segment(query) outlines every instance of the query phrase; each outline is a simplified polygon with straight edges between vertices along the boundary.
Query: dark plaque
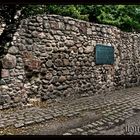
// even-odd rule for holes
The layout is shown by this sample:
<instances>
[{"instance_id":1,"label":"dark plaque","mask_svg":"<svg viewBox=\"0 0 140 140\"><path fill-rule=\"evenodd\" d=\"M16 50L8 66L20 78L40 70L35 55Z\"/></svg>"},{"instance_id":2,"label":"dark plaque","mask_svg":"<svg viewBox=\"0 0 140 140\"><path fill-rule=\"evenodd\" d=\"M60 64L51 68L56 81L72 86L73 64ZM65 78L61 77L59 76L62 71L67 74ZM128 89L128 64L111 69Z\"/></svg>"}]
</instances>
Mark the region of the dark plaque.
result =
<instances>
[{"instance_id":1,"label":"dark plaque","mask_svg":"<svg viewBox=\"0 0 140 140\"><path fill-rule=\"evenodd\" d=\"M96 64L113 64L114 62L114 48L111 46L109 46L97 44L96 47Z\"/></svg>"}]
</instances>

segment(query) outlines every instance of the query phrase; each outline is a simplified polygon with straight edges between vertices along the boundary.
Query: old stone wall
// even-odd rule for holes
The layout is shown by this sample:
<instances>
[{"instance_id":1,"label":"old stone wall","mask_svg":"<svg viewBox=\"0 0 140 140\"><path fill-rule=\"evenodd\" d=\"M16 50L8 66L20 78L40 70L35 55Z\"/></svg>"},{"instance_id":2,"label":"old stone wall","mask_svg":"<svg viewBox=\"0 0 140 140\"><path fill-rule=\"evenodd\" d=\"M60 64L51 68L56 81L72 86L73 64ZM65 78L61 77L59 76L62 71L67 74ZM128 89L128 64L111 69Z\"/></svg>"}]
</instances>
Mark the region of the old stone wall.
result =
<instances>
[{"instance_id":1,"label":"old stone wall","mask_svg":"<svg viewBox=\"0 0 140 140\"><path fill-rule=\"evenodd\" d=\"M1 108L6 108L13 106L21 105L28 102L29 98L38 98L52 102L53 101L59 101L67 99L72 99L87 96L92 96L96 94L105 93L122 88L140 85L140 35L138 34L126 33L121 31L116 27L91 23L79 20L68 17L64 17L56 15L38 15L22 20L19 28L13 37L12 46L8 51L8 54L3 58L0 84L1 89L0 100ZM95 48L96 44L101 44L113 46L115 53L114 55L115 61L113 65L96 65L95 60Z\"/></svg>"}]
</instances>

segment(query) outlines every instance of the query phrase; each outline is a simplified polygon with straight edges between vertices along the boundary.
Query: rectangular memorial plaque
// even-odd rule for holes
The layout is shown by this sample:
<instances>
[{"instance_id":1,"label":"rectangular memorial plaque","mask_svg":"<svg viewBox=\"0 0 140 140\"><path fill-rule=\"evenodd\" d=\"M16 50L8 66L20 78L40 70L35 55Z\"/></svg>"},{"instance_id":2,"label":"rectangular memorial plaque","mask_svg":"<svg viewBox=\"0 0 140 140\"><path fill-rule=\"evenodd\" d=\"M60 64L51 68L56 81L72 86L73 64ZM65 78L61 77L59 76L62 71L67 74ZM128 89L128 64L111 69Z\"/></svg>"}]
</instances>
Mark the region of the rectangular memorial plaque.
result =
<instances>
[{"instance_id":1,"label":"rectangular memorial plaque","mask_svg":"<svg viewBox=\"0 0 140 140\"><path fill-rule=\"evenodd\" d=\"M96 47L96 64L113 64L114 62L114 48L111 46L109 46L97 44Z\"/></svg>"}]
</instances>

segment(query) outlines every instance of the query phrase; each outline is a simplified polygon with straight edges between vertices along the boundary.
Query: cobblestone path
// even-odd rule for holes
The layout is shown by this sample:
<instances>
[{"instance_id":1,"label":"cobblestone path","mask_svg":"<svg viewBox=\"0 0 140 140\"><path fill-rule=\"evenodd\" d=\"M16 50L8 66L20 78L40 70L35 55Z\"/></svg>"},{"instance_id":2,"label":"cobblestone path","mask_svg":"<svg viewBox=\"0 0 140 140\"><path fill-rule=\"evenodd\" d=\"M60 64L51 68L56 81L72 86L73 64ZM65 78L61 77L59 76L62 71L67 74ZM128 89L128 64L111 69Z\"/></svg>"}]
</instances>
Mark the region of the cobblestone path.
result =
<instances>
[{"instance_id":1,"label":"cobblestone path","mask_svg":"<svg viewBox=\"0 0 140 140\"><path fill-rule=\"evenodd\" d=\"M72 129L67 130L61 135L94 135L103 134L104 130L108 130L118 125L124 124L125 120L131 117L137 113L133 110L140 107L140 87L136 87L138 88L133 88L122 90L116 91L113 93L109 93L105 96L101 95L97 95L92 97L86 97L72 101L69 101L65 102L65 101L59 105L56 105L48 107L32 107L14 111L14 112L5 112L1 110L0 113L0 130L2 130L8 127L20 128L23 127L32 125L43 122L46 123L56 118L62 117L66 117L70 119L74 117L79 117L86 112L95 112L96 114L100 114L100 117L94 121L91 122L83 125L80 127ZM123 131L122 134L124 133Z\"/></svg>"}]
</instances>

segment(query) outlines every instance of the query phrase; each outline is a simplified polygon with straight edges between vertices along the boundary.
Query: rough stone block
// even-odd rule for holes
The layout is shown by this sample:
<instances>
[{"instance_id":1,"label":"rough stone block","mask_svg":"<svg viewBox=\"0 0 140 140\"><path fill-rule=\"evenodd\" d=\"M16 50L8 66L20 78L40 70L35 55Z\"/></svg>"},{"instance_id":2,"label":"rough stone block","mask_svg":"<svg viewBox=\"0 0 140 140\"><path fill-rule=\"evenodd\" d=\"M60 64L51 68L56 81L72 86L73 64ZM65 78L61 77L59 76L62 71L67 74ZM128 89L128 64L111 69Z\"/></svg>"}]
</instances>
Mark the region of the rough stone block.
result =
<instances>
[{"instance_id":1,"label":"rough stone block","mask_svg":"<svg viewBox=\"0 0 140 140\"><path fill-rule=\"evenodd\" d=\"M48 67L51 67L53 64L51 60L48 60L46 63L47 68Z\"/></svg>"},{"instance_id":2,"label":"rough stone block","mask_svg":"<svg viewBox=\"0 0 140 140\"><path fill-rule=\"evenodd\" d=\"M5 69L2 69L1 72L1 76L2 78L6 78L9 77L9 70Z\"/></svg>"},{"instance_id":3,"label":"rough stone block","mask_svg":"<svg viewBox=\"0 0 140 140\"><path fill-rule=\"evenodd\" d=\"M38 36L38 32L36 31L34 31L31 33L33 37L37 38Z\"/></svg>"},{"instance_id":4,"label":"rough stone block","mask_svg":"<svg viewBox=\"0 0 140 140\"><path fill-rule=\"evenodd\" d=\"M72 40L66 40L65 42L66 46L73 46L74 45L74 41Z\"/></svg>"},{"instance_id":5,"label":"rough stone block","mask_svg":"<svg viewBox=\"0 0 140 140\"><path fill-rule=\"evenodd\" d=\"M22 97L17 96L15 97L14 98L14 102L17 102L15 103L20 102L21 98Z\"/></svg>"},{"instance_id":6,"label":"rough stone block","mask_svg":"<svg viewBox=\"0 0 140 140\"><path fill-rule=\"evenodd\" d=\"M18 48L17 48L14 46L13 46L9 48L8 53L13 54L17 54L18 52Z\"/></svg>"},{"instance_id":7,"label":"rough stone block","mask_svg":"<svg viewBox=\"0 0 140 140\"><path fill-rule=\"evenodd\" d=\"M66 77L64 76L60 76L59 80L57 81L62 82L66 81Z\"/></svg>"},{"instance_id":8,"label":"rough stone block","mask_svg":"<svg viewBox=\"0 0 140 140\"><path fill-rule=\"evenodd\" d=\"M92 34L92 32L91 28L88 28L87 30L87 34L90 35Z\"/></svg>"},{"instance_id":9,"label":"rough stone block","mask_svg":"<svg viewBox=\"0 0 140 140\"><path fill-rule=\"evenodd\" d=\"M4 79L0 79L0 85L5 85L6 83Z\"/></svg>"},{"instance_id":10,"label":"rough stone block","mask_svg":"<svg viewBox=\"0 0 140 140\"><path fill-rule=\"evenodd\" d=\"M56 29L60 28L59 27L59 26L58 22L53 21L51 22L50 23L50 27Z\"/></svg>"},{"instance_id":11,"label":"rough stone block","mask_svg":"<svg viewBox=\"0 0 140 140\"><path fill-rule=\"evenodd\" d=\"M20 51L22 51L26 49L25 45L21 44L18 46Z\"/></svg>"},{"instance_id":12,"label":"rough stone block","mask_svg":"<svg viewBox=\"0 0 140 140\"><path fill-rule=\"evenodd\" d=\"M63 66L63 63L61 59L56 59L55 61L55 65L58 66Z\"/></svg>"},{"instance_id":13,"label":"rough stone block","mask_svg":"<svg viewBox=\"0 0 140 140\"><path fill-rule=\"evenodd\" d=\"M78 52L82 54L83 52L83 48L81 46L79 49L78 47Z\"/></svg>"},{"instance_id":14,"label":"rough stone block","mask_svg":"<svg viewBox=\"0 0 140 140\"><path fill-rule=\"evenodd\" d=\"M58 76L54 76L54 78L53 76L51 82L54 83L56 83L58 80Z\"/></svg>"},{"instance_id":15,"label":"rough stone block","mask_svg":"<svg viewBox=\"0 0 140 140\"><path fill-rule=\"evenodd\" d=\"M2 64L3 68L7 69L11 69L16 67L16 56L9 54L7 54L2 60Z\"/></svg>"},{"instance_id":16,"label":"rough stone block","mask_svg":"<svg viewBox=\"0 0 140 140\"><path fill-rule=\"evenodd\" d=\"M53 84L52 84L48 86L48 91L53 91L54 89L54 88Z\"/></svg>"},{"instance_id":17,"label":"rough stone block","mask_svg":"<svg viewBox=\"0 0 140 140\"><path fill-rule=\"evenodd\" d=\"M70 63L68 59L63 59L63 62L65 66L69 65L69 63Z\"/></svg>"},{"instance_id":18,"label":"rough stone block","mask_svg":"<svg viewBox=\"0 0 140 140\"><path fill-rule=\"evenodd\" d=\"M17 128L21 128L20 127L24 126L24 123L17 123L13 125Z\"/></svg>"},{"instance_id":19,"label":"rough stone block","mask_svg":"<svg viewBox=\"0 0 140 140\"><path fill-rule=\"evenodd\" d=\"M38 36L41 40L42 39L46 37L46 35L42 32L43 33L39 33Z\"/></svg>"},{"instance_id":20,"label":"rough stone block","mask_svg":"<svg viewBox=\"0 0 140 140\"><path fill-rule=\"evenodd\" d=\"M5 101L2 95L0 95L0 105L2 105L6 102Z\"/></svg>"},{"instance_id":21,"label":"rough stone block","mask_svg":"<svg viewBox=\"0 0 140 140\"><path fill-rule=\"evenodd\" d=\"M94 48L93 46L88 46L86 47L85 48L85 53L89 53L93 52Z\"/></svg>"}]
</instances>

